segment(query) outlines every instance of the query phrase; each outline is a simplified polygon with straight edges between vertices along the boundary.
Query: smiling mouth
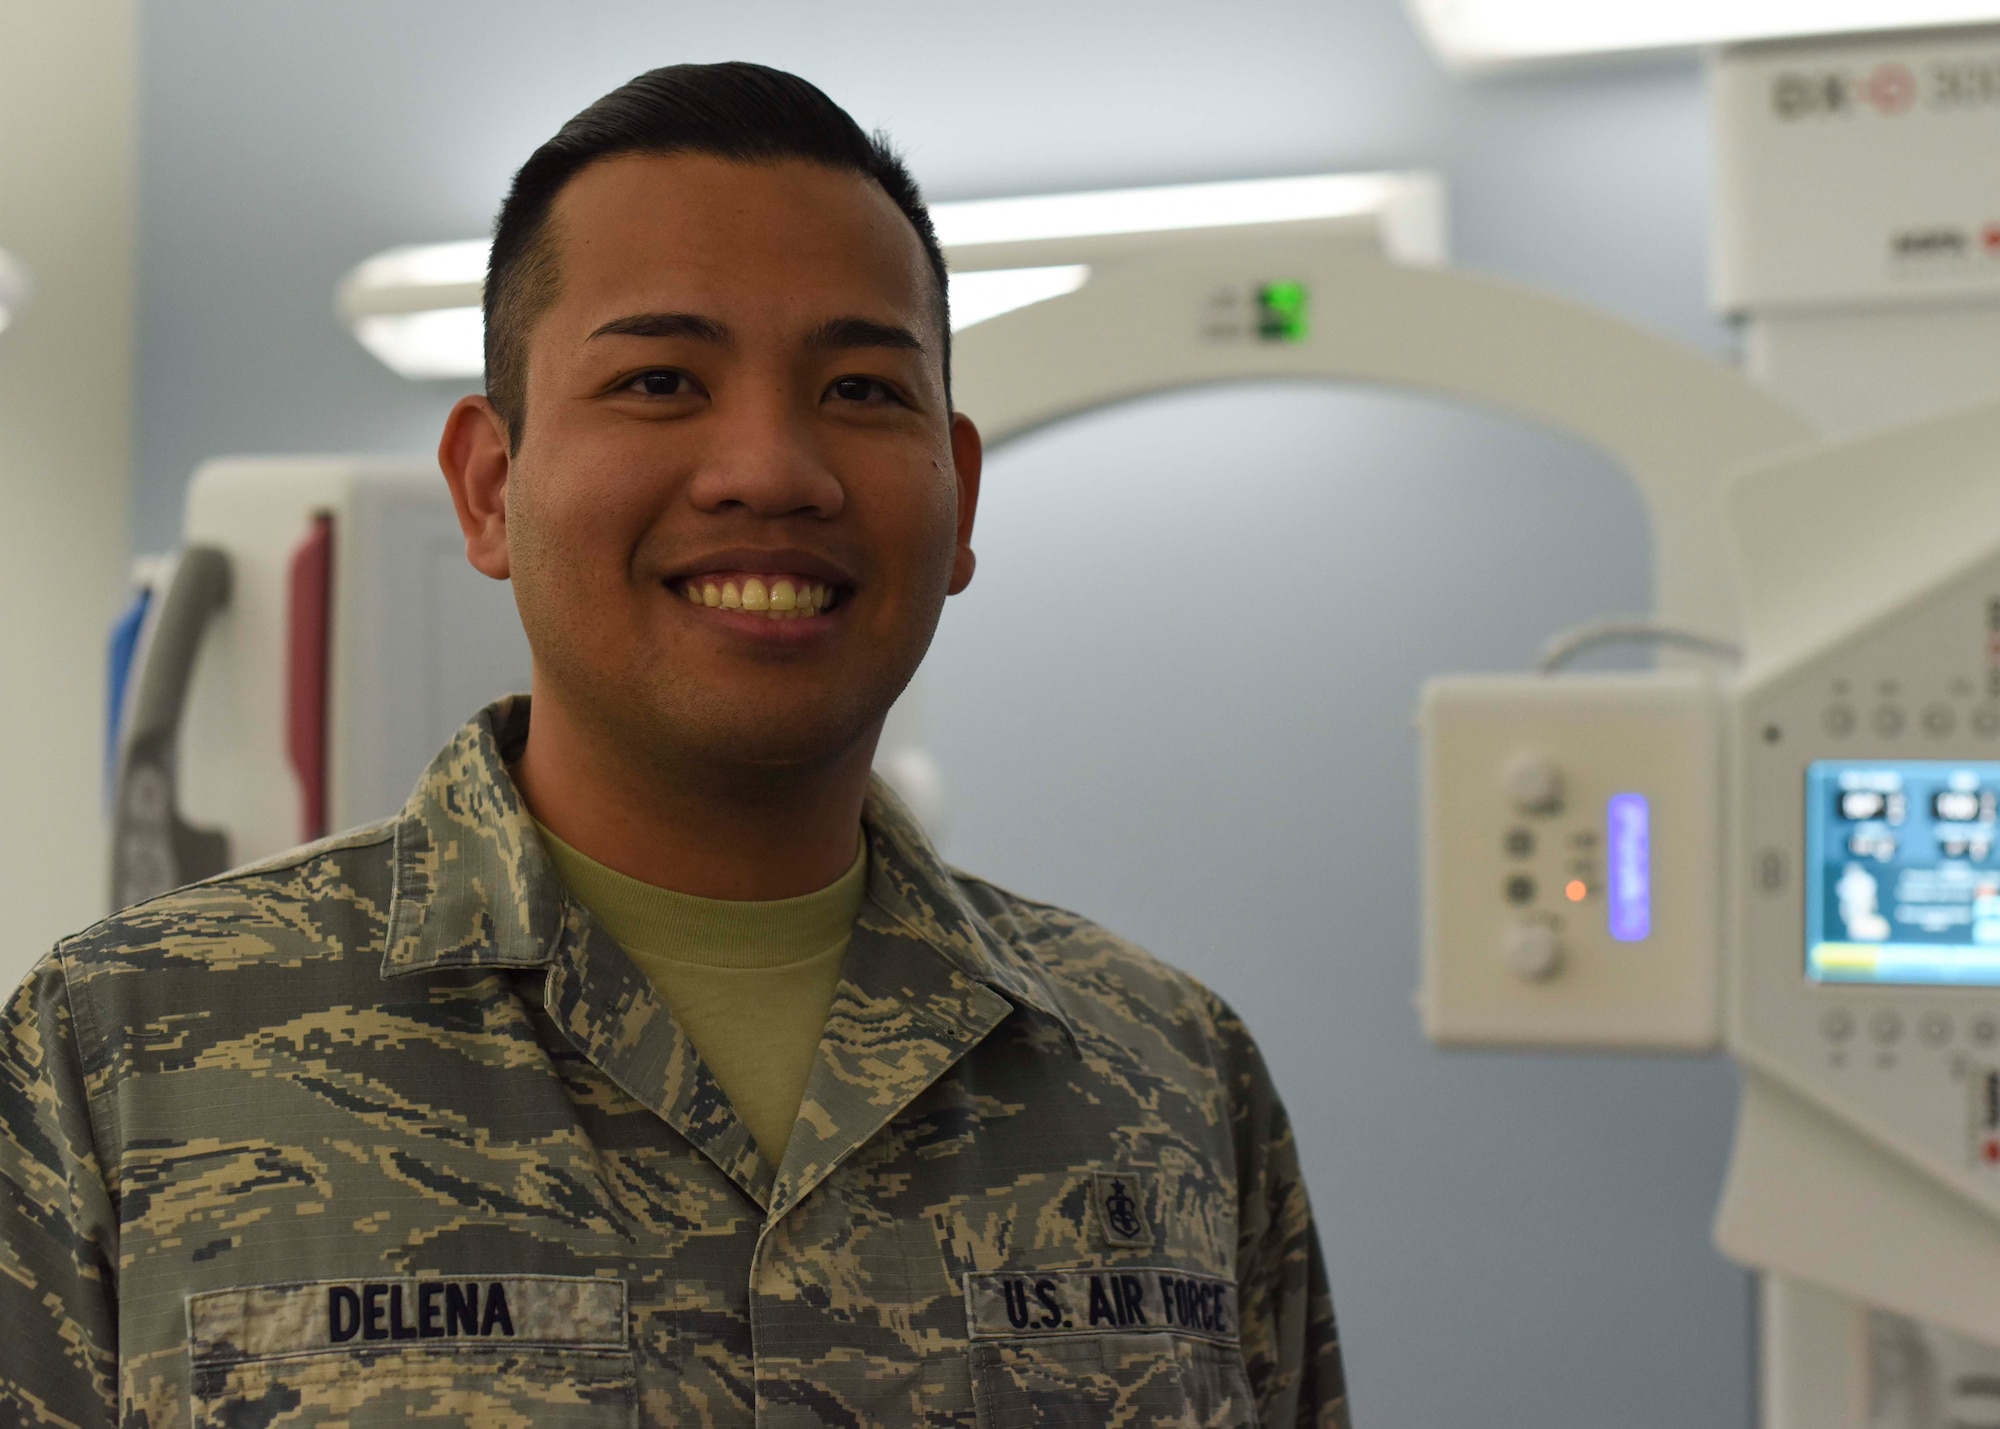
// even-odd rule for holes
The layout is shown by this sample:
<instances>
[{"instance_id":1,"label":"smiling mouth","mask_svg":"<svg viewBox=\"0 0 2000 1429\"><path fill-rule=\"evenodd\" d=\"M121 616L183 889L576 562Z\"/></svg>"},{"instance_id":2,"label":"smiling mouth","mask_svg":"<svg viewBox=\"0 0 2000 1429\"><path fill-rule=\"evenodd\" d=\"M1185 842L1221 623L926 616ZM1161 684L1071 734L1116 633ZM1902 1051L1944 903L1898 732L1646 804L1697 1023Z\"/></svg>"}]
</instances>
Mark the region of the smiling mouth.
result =
<instances>
[{"instance_id":1,"label":"smiling mouth","mask_svg":"<svg viewBox=\"0 0 2000 1429\"><path fill-rule=\"evenodd\" d=\"M838 589L826 582L790 575L712 575L682 579L674 584L690 605L762 615L775 621L817 618L838 603Z\"/></svg>"}]
</instances>

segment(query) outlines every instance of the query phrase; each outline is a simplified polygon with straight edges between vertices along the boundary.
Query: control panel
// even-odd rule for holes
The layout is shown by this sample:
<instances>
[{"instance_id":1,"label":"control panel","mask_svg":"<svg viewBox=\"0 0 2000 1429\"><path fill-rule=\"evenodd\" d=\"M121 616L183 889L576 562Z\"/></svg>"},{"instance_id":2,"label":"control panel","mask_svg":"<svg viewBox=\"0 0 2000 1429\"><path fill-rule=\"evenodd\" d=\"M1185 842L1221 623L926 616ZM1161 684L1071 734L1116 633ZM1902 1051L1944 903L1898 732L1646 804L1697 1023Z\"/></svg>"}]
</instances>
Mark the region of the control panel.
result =
<instances>
[{"instance_id":1,"label":"control panel","mask_svg":"<svg viewBox=\"0 0 2000 1429\"><path fill-rule=\"evenodd\" d=\"M1427 1036L1442 1043L1709 1048L1718 1038L1721 700L1714 684L1696 672L1669 671L1643 675L1454 677L1432 680L1422 694L1424 950L1420 1005Z\"/></svg>"},{"instance_id":2,"label":"control panel","mask_svg":"<svg viewBox=\"0 0 2000 1429\"><path fill-rule=\"evenodd\" d=\"M1740 1056L1991 1207L2000 1206L2000 561L1989 558L1816 653L1752 678L1740 693L1733 734L1738 760L1734 885L1739 955L1732 959L1731 1040Z\"/></svg>"}]
</instances>

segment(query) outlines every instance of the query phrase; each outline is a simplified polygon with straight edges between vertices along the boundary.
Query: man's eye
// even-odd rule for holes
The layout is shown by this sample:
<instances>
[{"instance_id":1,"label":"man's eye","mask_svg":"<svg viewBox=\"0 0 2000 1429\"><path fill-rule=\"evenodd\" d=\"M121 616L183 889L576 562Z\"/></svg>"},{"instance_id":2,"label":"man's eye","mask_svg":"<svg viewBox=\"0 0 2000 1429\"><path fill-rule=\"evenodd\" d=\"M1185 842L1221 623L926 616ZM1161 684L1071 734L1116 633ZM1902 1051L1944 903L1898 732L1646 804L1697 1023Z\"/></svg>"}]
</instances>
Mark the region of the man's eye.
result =
<instances>
[{"instance_id":1,"label":"man's eye","mask_svg":"<svg viewBox=\"0 0 2000 1429\"><path fill-rule=\"evenodd\" d=\"M692 380L687 374L671 370L655 370L640 374L627 384L627 390L650 397L670 397L691 394L698 390Z\"/></svg>"},{"instance_id":2,"label":"man's eye","mask_svg":"<svg viewBox=\"0 0 2000 1429\"><path fill-rule=\"evenodd\" d=\"M829 390L831 395L841 401L859 403L867 405L882 405L899 402L897 395L888 384L878 379L863 377L845 377L834 381Z\"/></svg>"}]
</instances>

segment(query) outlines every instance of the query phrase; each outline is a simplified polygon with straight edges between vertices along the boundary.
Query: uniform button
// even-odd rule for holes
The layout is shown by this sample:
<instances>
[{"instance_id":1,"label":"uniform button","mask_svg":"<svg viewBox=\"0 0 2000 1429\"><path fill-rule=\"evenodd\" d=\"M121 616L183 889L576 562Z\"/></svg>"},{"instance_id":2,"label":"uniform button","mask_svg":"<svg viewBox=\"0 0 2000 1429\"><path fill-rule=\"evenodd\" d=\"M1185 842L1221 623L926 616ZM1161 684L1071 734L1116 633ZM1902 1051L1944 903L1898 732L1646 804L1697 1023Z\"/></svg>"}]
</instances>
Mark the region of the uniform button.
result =
<instances>
[{"instance_id":1,"label":"uniform button","mask_svg":"<svg viewBox=\"0 0 2000 1429\"><path fill-rule=\"evenodd\" d=\"M1836 737L1844 737L1854 730L1856 722L1855 714L1852 708L1844 704L1837 704L1828 707L1823 714L1823 726L1827 734Z\"/></svg>"},{"instance_id":2,"label":"uniform button","mask_svg":"<svg viewBox=\"0 0 2000 1429\"><path fill-rule=\"evenodd\" d=\"M1508 901L1516 905L1523 905L1533 901L1536 893L1536 886L1533 879L1525 875L1515 875L1507 880L1505 886L1505 895Z\"/></svg>"},{"instance_id":3,"label":"uniform button","mask_svg":"<svg viewBox=\"0 0 2000 1429\"><path fill-rule=\"evenodd\" d=\"M1531 830L1524 828L1513 828L1506 833L1504 845L1506 853L1511 857L1524 858L1531 856L1534 851L1534 836Z\"/></svg>"},{"instance_id":4,"label":"uniform button","mask_svg":"<svg viewBox=\"0 0 2000 1429\"><path fill-rule=\"evenodd\" d=\"M1975 710L1970 721L1974 733L1980 737L1990 739L2000 735L2000 708L1988 705Z\"/></svg>"},{"instance_id":5,"label":"uniform button","mask_svg":"<svg viewBox=\"0 0 2000 1429\"><path fill-rule=\"evenodd\" d=\"M1823 1013L1820 1022L1822 1033L1829 1040L1837 1043L1847 1041L1854 1029L1854 1020L1850 1012L1843 1008L1830 1008Z\"/></svg>"},{"instance_id":6,"label":"uniform button","mask_svg":"<svg viewBox=\"0 0 2000 1429\"><path fill-rule=\"evenodd\" d=\"M1942 738L1950 735L1954 731L1956 719L1954 711L1947 705L1937 704L1926 708L1923 717L1923 727L1926 734L1934 738Z\"/></svg>"},{"instance_id":7,"label":"uniform button","mask_svg":"<svg viewBox=\"0 0 2000 1429\"><path fill-rule=\"evenodd\" d=\"M1925 1013L1920 1019L1918 1025L1918 1037L1928 1046L1941 1047L1951 1039L1952 1023L1948 1015L1939 1011Z\"/></svg>"},{"instance_id":8,"label":"uniform button","mask_svg":"<svg viewBox=\"0 0 2000 1429\"><path fill-rule=\"evenodd\" d=\"M2000 1038L2000 1020L1989 1014L1982 1014L1972 1019L1968 1026L1969 1034L1973 1042L1982 1046L1989 1046Z\"/></svg>"},{"instance_id":9,"label":"uniform button","mask_svg":"<svg viewBox=\"0 0 2000 1429\"><path fill-rule=\"evenodd\" d=\"M1871 722L1874 732L1879 736L1885 738L1894 738L1903 731L1905 724L1905 715L1899 707L1892 705L1881 705L1872 713Z\"/></svg>"},{"instance_id":10,"label":"uniform button","mask_svg":"<svg viewBox=\"0 0 2000 1429\"><path fill-rule=\"evenodd\" d=\"M1900 1013L1890 1008L1882 1008L1871 1014L1868 1021L1870 1035L1878 1043L1891 1044L1899 1040L1903 1030L1903 1021Z\"/></svg>"}]
</instances>

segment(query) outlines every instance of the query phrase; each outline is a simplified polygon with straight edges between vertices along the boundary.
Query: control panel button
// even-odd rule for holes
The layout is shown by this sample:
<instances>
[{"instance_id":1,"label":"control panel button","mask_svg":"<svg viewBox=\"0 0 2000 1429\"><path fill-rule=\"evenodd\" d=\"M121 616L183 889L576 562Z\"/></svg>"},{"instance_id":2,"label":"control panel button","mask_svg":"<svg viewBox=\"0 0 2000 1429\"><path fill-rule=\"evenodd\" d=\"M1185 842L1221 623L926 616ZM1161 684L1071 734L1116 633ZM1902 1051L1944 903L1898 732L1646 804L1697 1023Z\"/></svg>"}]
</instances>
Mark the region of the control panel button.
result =
<instances>
[{"instance_id":1,"label":"control panel button","mask_svg":"<svg viewBox=\"0 0 2000 1429\"><path fill-rule=\"evenodd\" d=\"M1820 1027L1823 1035L1829 1040L1837 1043L1846 1041L1854 1031L1854 1019L1851 1013L1843 1008L1830 1008L1823 1013L1820 1019Z\"/></svg>"},{"instance_id":2,"label":"control panel button","mask_svg":"<svg viewBox=\"0 0 2000 1429\"><path fill-rule=\"evenodd\" d=\"M1990 705L1984 705L1974 711L1970 721L1974 733L1981 738L1990 739L2000 736L2000 709Z\"/></svg>"},{"instance_id":3,"label":"control panel button","mask_svg":"<svg viewBox=\"0 0 2000 1429\"><path fill-rule=\"evenodd\" d=\"M1505 836L1504 845L1505 851L1511 858L1526 858L1532 856L1535 846L1535 838L1532 830L1522 827L1509 829Z\"/></svg>"},{"instance_id":4,"label":"control panel button","mask_svg":"<svg viewBox=\"0 0 2000 1429\"><path fill-rule=\"evenodd\" d=\"M1838 738L1847 736L1853 732L1856 724L1855 712L1850 706L1843 704L1834 704L1825 710L1822 719L1823 728L1828 735Z\"/></svg>"},{"instance_id":5,"label":"control panel button","mask_svg":"<svg viewBox=\"0 0 2000 1429\"><path fill-rule=\"evenodd\" d=\"M1954 731L1956 723L1955 713L1951 707L1941 704L1934 704L1926 709L1922 717L1923 728L1926 734L1934 738L1943 738L1948 736Z\"/></svg>"},{"instance_id":6,"label":"control panel button","mask_svg":"<svg viewBox=\"0 0 2000 1429\"><path fill-rule=\"evenodd\" d=\"M1537 982L1549 980L1560 971L1564 958L1564 949L1553 929L1537 924L1523 924L1510 929L1503 938L1502 951L1504 961L1513 972L1524 980Z\"/></svg>"},{"instance_id":7,"label":"control panel button","mask_svg":"<svg viewBox=\"0 0 2000 1429\"><path fill-rule=\"evenodd\" d=\"M1968 1024L1968 1034L1974 1043L1981 1046L1991 1046L1996 1040L2000 1040L2000 1019L1990 1014L1981 1014L1971 1019Z\"/></svg>"},{"instance_id":8,"label":"control panel button","mask_svg":"<svg viewBox=\"0 0 2000 1429\"><path fill-rule=\"evenodd\" d=\"M1536 885L1534 880L1526 875L1517 874L1507 879L1505 885L1505 895L1508 902L1517 906L1525 905L1533 902L1536 894Z\"/></svg>"},{"instance_id":9,"label":"control panel button","mask_svg":"<svg viewBox=\"0 0 2000 1429\"><path fill-rule=\"evenodd\" d=\"M1950 1040L1952 1032L1952 1021L1948 1015L1940 1011L1930 1011L1921 1016L1917 1024L1919 1040L1932 1047L1941 1047Z\"/></svg>"},{"instance_id":10,"label":"control panel button","mask_svg":"<svg viewBox=\"0 0 2000 1429\"><path fill-rule=\"evenodd\" d=\"M1504 780L1506 792L1520 812L1525 814L1546 815L1560 812L1563 803L1564 785L1562 770L1553 760L1541 755L1523 755L1508 766Z\"/></svg>"},{"instance_id":11,"label":"control panel button","mask_svg":"<svg viewBox=\"0 0 2000 1429\"><path fill-rule=\"evenodd\" d=\"M1892 1008L1881 1008L1872 1013L1867 1021L1870 1035L1876 1042L1886 1045L1896 1043L1903 1034L1903 1020L1901 1014Z\"/></svg>"},{"instance_id":12,"label":"control panel button","mask_svg":"<svg viewBox=\"0 0 2000 1429\"><path fill-rule=\"evenodd\" d=\"M1871 725L1876 735L1883 738L1894 738L1901 734L1905 726L1905 714L1898 706L1885 704L1876 708L1871 717Z\"/></svg>"}]
</instances>

